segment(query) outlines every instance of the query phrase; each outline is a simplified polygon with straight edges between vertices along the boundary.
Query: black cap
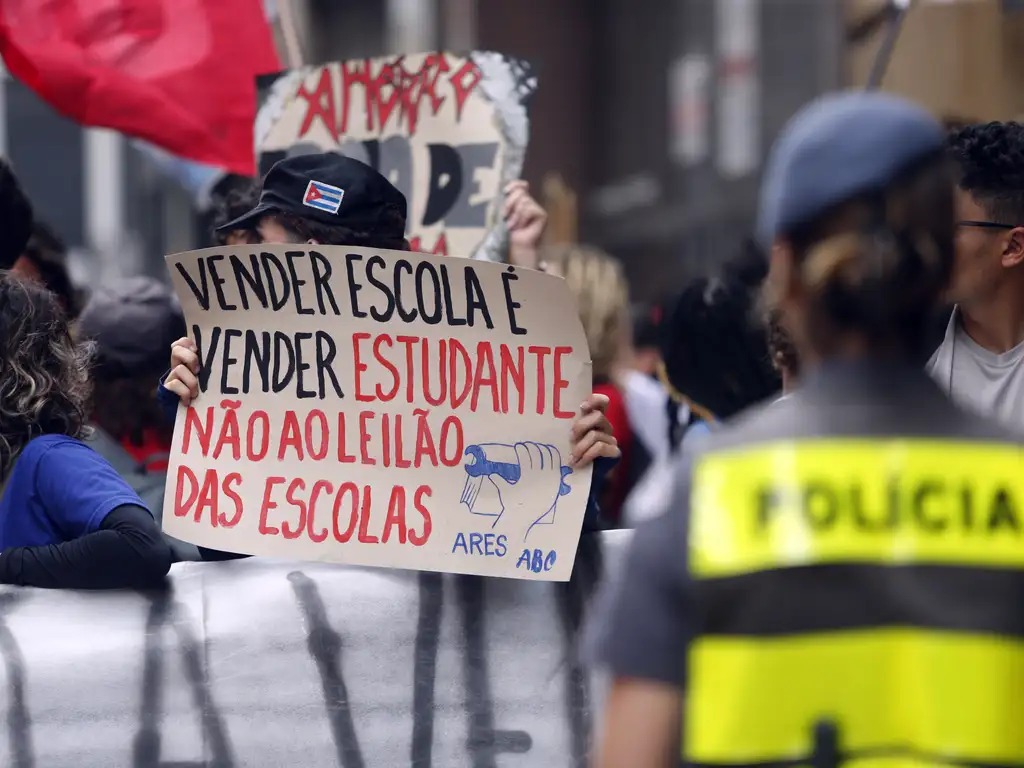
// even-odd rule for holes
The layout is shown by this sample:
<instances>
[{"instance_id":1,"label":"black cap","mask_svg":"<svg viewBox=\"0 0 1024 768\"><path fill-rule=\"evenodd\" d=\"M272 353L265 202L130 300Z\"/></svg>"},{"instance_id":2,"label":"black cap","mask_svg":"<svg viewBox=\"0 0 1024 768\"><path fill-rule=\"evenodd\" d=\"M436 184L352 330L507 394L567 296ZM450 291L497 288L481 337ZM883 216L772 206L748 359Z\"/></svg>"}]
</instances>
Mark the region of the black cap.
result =
<instances>
[{"instance_id":1,"label":"black cap","mask_svg":"<svg viewBox=\"0 0 1024 768\"><path fill-rule=\"evenodd\" d=\"M258 204L249 212L217 228L221 231L254 228L261 217L276 212L282 212L330 226L338 226L384 238L403 239L407 208L406 197L381 174L362 162L337 153L321 153L289 157L274 164L264 178Z\"/></svg>"},{"instance_id":2,"label":"black cap","mask_svg":"<svg viewBox=\"0 0 1024 768\"><path fill-rule=\"evenodd\" d=\"M178 299L170 289L155 279L147 277L134 277L113 282L95 289L78 319L76 329L78 337L96 342L100 369L116 375L129 376L160 372L166 368L170 345L177 339L185 335L186 327Z\"/></svg>"}]
</instances>

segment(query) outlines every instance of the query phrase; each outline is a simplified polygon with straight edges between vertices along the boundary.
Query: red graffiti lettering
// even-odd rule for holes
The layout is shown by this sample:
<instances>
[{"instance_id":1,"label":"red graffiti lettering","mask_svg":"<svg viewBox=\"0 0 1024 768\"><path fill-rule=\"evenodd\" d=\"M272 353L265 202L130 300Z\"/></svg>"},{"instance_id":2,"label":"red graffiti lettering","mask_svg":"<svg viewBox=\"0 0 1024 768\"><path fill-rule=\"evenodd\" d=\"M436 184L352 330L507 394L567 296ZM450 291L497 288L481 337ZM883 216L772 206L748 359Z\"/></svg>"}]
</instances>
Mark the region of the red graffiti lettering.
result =
<instances>
[{"instance_id":1,"label":"red graffiti lettering","mask_svg":"<svg viewBox=\"0 0 1024 768\"><path fill-rule=\"evenodd\" d=\"M336 140L350 133L349 124L354 105L362 98L365 121L364 130L370 134L379 134L390 126L415 137L422 115L437 115L447 99L446 90L454 97L455 118L460 120L466 103L482 79L482 73L472 61L466 60L454 71L445 54L426 55L418 69L409 70L405 56L387 60L371 60L351 61L340 65L340 82L335 82L332 68L326 67L321 70L315 86L311 90L304 82L298 89L297 98L305 102L306 108L300 126L299 137L305 136L318 120Z\"/></svg>"}]
</instances>

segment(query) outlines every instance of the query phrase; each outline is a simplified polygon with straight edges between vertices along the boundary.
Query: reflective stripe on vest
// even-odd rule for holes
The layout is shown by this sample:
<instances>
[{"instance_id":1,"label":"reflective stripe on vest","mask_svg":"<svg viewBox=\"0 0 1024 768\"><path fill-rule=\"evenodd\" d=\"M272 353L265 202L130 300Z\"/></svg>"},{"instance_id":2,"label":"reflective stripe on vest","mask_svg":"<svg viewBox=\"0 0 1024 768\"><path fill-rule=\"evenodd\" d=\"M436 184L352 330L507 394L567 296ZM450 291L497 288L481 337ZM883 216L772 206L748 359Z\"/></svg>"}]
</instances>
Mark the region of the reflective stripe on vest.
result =
<instances>
[{"instance_id":1,"label":"reflective stripe on vest","mask_svg":"<svg viewBox=\"0 0 1024 768\"><path fill-rule=\"evenodd\" d=\"M683 758L687 763L736 766L773 762L799 764L811 759L814 727L823 721L835 725L842 764L894 767L937 764L1024 765L1024 521L1024 452L1015 445L925 441L811 440L764 445L708 454L695 466L691 502L690 566L702 610L701 635L691 646Z\"/></svg>"}]
</instances>

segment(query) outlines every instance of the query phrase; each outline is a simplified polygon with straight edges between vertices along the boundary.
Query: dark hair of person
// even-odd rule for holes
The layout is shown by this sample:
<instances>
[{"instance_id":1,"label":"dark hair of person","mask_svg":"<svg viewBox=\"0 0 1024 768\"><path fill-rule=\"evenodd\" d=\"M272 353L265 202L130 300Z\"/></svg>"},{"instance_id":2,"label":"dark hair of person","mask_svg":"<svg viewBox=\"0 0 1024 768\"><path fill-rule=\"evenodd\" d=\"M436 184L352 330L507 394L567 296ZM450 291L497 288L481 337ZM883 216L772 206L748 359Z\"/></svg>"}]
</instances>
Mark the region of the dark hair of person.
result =
<instances>
[{"instance_id":1,"label":"dark hair of person","mask_svg":"<svg viewBox=\"0 0 1024 768\"><path fill-rule=\"evenodd\" d=\"M217 232L218 228L246 214L257 205L260 193L260 188L256 180L251 179L238 182L220 199L215 203L211 225L215 245L226 245L229 232Z\"/></svg>"},{"instance_id":2,"label":"dark hair of person","mask_svg":"<svg viewBox=\"0 0 1024 768\"><path fill-rule=\"evenodd\" d=\"M46 434L61 434L78 438L88 434L87 404L90 392L89 369L92 345L76 342L71 335L65 315L55 296L41 284L5 272L0 274L0 344L4 352L0 366L0 472L6 475L13 459L33 438Z\"/></svg>"},{"instance_id":3,"label":"dark hair of person","mask_svg":"<svg viewBox=\"0 0 1024 768\"><path fill-rule=\"evenodd\" d=\"M395 250L409 250L409 244L405 238L394 238L382 237L370 232L361 232L345 227L327 225L288 213L275 211L273 215L284 229L301 242L312 240L325 244ZM388 209L387 214L391 219L390 224L404 230L405 221L398 209Z\"/></svg>"},{"instance_id":4,"label":"dark hair of person","mask_svg":"<svg viewBox=\"0 0 1024 768\"><path fill-rule=\"evenodd\" d=\"M8 161L0 157L0 224L2 235L0 239L0 269L10 269L23 253L31 235L33 223L33 212L31 204Z\"/></svg>"},{"instance_id":5,"label":"dark hair of person","mask_svg":"<svg viewBox=\"0 0 1024 768\"><path fill-rule=\"evenodd\" d=\"M173 436L174 424L168 422L156 398L156 379L152 373L130 377L106 375L101 367L94 375L95 382L90 403L92 421L116 440L126 440L141 446L147 432L154 433L161 441L170 441Z\"/></svg>"},{"instance_id":6,"label":"dark hair of person","mask_svg":"<svg viewBox=\"0 0 1024 768\"><path fill-rule=\"evenodd\" d=\"M82 307L82 294L72 282L67 266L67 249L65 244L56 232L42 221L37 221L33 224L31 236L25 248L24 255L37 269L41 282L58 297L70 321L76 318Z\"/></svg>"},{"instance_id":7,"label":"dark hair of person","mask_svg":"<svg viewBox=\"0 0 1024 768\"><path fill-rule=\"evenodd\" d=\"M766 314L767 338L768 347L772 362L780 374L784 371L795 378L800 375L800 363L797 351L788 333L782 323L781 313L776 309L769 309Z\"/></svg>"},{"instance_id":8,"label":"dark hair of person","mask_svg":"<svg viewBox=\"0 0 1024 768\"><path fill-rule=\"evenodd\" d=\"M691 281L666 309L661 348L665 376L670 386L694 405L711 413L718 419L726 419L779 392L780 378L771 361L762 323L756 315L760 282L767 270L765 266L754 267L750 261L749 246L745 245L739 258L727 264L720 277L703 277Z\"/></svg>"},{"instance_id":9,"label":"dark hair of person","mask_svg":"<svg viewBox=\"0 0 1024 768\"><path fill-rule=\"evenodd\" d=\"M986 124L970 125L952 131L947 138L947 151L957 164L959 172L958 184L983 208L992 222L1014 226L1024 226L1024 125L1016 122L991 122Z\"/></svg>"},{"instance_id":10,"label":"dark hair of person","mask_svg":"<svg viewBox=\"0 0 1024 768\"><path fill-rule=\"evenodd\" d=\"M883 190L839 204L787 235L807 300L805 333L809 343L822 355L834 354L842 339L854 334L875 353L915 355L928 331L932 315L950 281L954 259L955 213L949 165L938 153L912 164Z\"/></svg>"},{"instance_id":11,"label":"dark hair of person","mask_svg":"<svg viewBox=\"0 0 1024 768\"><path fill-rule=\"evenodd\" d=\"M631 316L632 336L633 347L638 350L646 349L658 346L663 313L662 307L656 303L641 302L633 304L630 309Z\"/></svg>"}]
</instances>

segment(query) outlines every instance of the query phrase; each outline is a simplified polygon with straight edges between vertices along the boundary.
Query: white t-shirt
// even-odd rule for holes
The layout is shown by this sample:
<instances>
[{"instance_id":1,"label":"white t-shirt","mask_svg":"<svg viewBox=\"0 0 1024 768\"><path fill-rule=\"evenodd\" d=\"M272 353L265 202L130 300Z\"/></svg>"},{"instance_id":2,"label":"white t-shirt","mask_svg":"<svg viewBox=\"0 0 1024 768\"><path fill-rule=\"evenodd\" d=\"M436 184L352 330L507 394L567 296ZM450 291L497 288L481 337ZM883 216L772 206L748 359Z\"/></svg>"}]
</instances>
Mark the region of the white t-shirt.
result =
<instances>
[{"instance_id":1,"label":"white t-shirt","mask_svg":"<svg viewBox=\"0 0 1024 768\"><path fill-rule=\"evenodd\" d=\"M943 341L926 365L926 371L951 398L964 407L998 420L1009 429L1024 432L1024 360L1024 342L1004 353L998 354L985 349L970 338L959 321L959 312L955 309L949 321Z\"/></svg>"}]
</instances>

